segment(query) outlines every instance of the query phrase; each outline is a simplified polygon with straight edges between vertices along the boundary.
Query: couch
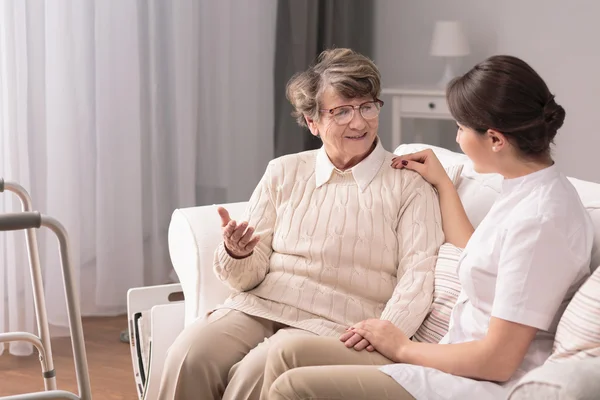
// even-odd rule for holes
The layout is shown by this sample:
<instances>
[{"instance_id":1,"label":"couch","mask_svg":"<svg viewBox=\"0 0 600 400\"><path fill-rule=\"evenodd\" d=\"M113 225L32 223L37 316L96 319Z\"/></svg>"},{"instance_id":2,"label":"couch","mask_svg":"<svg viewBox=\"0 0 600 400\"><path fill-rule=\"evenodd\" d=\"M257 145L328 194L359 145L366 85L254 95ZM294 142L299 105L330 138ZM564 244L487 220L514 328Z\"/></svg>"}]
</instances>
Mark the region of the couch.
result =
<instances>
[{"instance_id":1,"label":"couch","mask_svg":"<svg viewBox=\"0 0 600 400\"><path fill-rule=\"evenodd\" d=\"M174 210L169 229L169 247L172 263L181 283L156 287L131 289L128 297L128 310L130 323L132 360L141 399L156 399L156 392L167 348L181 330L197 318L203 316L230 294L229 290L212 272L213 253L221 239L220 219L216 210L218 205L211 205ZM600 357L596 358L545 365L525 376L510 396L511 400L542 398L571 399L600 399ZM472 225L477 226L489 210L499 193L502 177L495 174L482 175L475 172L466 156L446 149L420 144L404 144L395 149L394 154L405 154L431 147L445 167L463 163L461 178L456 187ZM593 221L595 229L595 240L592 255L592 268L600 264L600 184L569 178L576 188ZM246 206L245 202L225 204L233 219L239 219ZM186 300L173 300L181 290Z\"/></svg>"}]
</instances>

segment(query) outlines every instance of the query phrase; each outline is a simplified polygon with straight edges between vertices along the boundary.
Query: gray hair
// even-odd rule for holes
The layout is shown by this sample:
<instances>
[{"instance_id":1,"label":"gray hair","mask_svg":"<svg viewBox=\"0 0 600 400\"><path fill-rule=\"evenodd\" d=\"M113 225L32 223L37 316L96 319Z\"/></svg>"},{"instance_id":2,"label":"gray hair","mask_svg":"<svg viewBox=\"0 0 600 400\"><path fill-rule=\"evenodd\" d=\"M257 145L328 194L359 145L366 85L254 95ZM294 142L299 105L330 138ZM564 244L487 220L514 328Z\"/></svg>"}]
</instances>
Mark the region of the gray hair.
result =
<instances>
[{"instance_id":1,"label":"gray hair","mask_svg":"<svg viewBox=\"0 0 600 400\"><path fill-rule=\"evenodd\" d=\"M319 101L323 92L327 87L331 86L337 94L345 98L370 97L374 99L379 97L381 89L381 78L379 70L372 60L350 49L338 48L323 51L319 56L316 64L312 65L305 71L297 73L288 81L286 88L286 96L294 108L292 114L296 119L299 125L306 127L305 115L314 120L319 121Z\"/></svg>"}]
</instances>

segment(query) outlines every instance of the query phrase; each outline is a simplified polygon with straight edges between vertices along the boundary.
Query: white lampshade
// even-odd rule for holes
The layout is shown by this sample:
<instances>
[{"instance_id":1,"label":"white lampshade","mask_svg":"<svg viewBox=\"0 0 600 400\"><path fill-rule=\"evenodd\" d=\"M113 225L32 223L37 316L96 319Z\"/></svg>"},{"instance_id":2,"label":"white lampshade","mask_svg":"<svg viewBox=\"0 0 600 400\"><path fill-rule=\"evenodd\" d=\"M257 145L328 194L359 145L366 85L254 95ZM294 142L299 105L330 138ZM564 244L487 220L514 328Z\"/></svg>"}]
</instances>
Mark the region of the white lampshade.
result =
<instances>
[{"instance_id":1,"label":"white lampshade","mask_svg":"<svg viewBox=\"0 0 600 400\"><path fill-rule=\"evenodd\" d=\"M470 53L469 45L461 23L457 21L436 21L430 52L431 56L455 57L464 56Z\"/></svg>"}]
</instances>

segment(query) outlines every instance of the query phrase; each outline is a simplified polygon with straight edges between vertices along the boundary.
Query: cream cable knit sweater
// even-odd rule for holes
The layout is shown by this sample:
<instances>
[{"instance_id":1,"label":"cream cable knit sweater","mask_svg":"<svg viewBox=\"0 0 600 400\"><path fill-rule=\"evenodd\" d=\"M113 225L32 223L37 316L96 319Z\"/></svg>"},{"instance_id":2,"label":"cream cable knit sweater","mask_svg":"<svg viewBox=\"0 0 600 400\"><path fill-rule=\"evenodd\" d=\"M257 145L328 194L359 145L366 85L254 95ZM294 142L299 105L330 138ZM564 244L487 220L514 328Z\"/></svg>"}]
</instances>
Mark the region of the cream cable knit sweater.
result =
<instances>
[{"instance_id":1,"label":"cream cable knit sweater","mask_svg":"<svg viewBox=\"0 0 600 400\"><path fill-rule=\"evenodd\" d=\"M416 173L406 170L395 170L390 166L393 155L382 148L364 160L373 171L373 178L359 187L351 170L342 172L332 168L328 181L320 186L315 177L317 169L322 174L325 167L318 162L318 153L325 150L310 151L281 157L270 162L264 175L251 197L245 218L261 238L252 255L240 260L231 258L221 242L215 253L214 269L217 276L236 291L220 308L232 308L250 314L323 335L338 336L348 327L362 320L376 318L389 320L411 337L421 324L429 310L432 302L434 271L437 251L444 239L438 198L433 188Z\"/></svg>"}]
</instances>

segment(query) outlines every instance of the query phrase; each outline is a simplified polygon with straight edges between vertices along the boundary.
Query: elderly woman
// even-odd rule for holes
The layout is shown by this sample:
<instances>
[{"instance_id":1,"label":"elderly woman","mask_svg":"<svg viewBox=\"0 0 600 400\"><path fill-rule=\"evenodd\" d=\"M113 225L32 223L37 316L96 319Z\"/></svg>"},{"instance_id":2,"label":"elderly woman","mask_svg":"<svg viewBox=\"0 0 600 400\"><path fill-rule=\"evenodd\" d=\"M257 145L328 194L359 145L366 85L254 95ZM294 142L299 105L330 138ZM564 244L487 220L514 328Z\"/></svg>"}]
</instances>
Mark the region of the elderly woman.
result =
<instances>
[{"instance_id":1,"label":"elderly woman","mask_svg":"<svg viewBox=\"0 0 600 400\"><path fill-rule=\"evenodd\" d=\"M206 318L197 321L182 332L168 352L159 399L265 399L266 393L261 394L264 370L269 348L275 343L293 335L341 337L351 325L374 318L388 321L408 336L412 336L426 316L432 300L433 272L437 251L443 240L439 202L433 187L415 172L391 168L393 155L385 150L378 139L378 117L381 109L379 71L371 60L348 49L324 51L315 65L293 77L287 85L287 96L294 107L296 120L324 142L322 149L284 156L272 161L251 197L244 222L232 221L225 209L219 209L223 227L223 241L216 250L214 268L218 277L236 291L226 302ZM371 345L357 334L353 339L359 350Z\"/></svg>"}]
</instances>

